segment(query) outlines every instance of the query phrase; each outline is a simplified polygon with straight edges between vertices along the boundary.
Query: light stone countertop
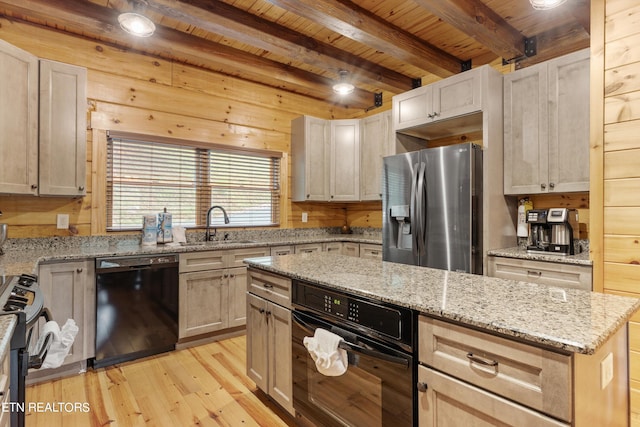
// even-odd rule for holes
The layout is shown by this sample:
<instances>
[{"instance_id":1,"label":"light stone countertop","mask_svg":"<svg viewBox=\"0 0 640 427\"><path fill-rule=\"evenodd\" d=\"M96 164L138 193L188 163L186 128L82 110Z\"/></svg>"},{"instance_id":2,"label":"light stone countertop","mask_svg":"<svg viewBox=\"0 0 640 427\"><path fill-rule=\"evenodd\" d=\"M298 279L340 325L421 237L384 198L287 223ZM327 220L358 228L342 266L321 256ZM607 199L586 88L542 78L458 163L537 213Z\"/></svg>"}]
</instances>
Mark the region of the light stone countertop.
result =
<instances>
[{"instance_id":1,"label":"light stone countertop","mask_svg":"<svg viewBox=\"0 0 640 427\"><path fill-rule=\"evenodd\" d=\"M17 324L17 317L11 313L6 315L0 315L0 360L2 360L10 349L11 339L12 335Z\"/></svg>"},{"instance_id":2,"label":"light stone countertop","mask_svg":"<svg viewBox=\"0 0 640 427\"><path fill-rule=\"evenodd\" d=\"M552 262L559 263L591 266L592 262L589 258L589 252L585 251L576 255L561 255L550 253L529 253L524 249L520 247L512 247L509 248L490 250L486 253L490 256L496 256L529 260Z\"/></svg>"},{"instance_id":3,"label":"light stone countertop","mask_svg":"<svg viewBox=\"0 0 640 427\"><path fill-rule=\"evenodd\" d=\"M348 241L358 243L382 244L381 236L375 233L371 234L299 233L285 229L281 231L244 236L232 236L230 242L219 241L207 242L201 241L191 242L186 247L176 243L141 246L139 236L133 235L114 237L104 236L59 238L9 239L4 246L4 255L0 255L0 276L17 275L24 273L37 274L39 264L55 262L80 260L111 256L131 256L170 253L181 253L212 250L225 250L256 247L293 245L342 241Z\"/></svg>"},{"instance_id":4,"label":"light stone countertop","mask_svg":"<svg viewBox=\"0 0 640 427\"><path fill-rule=\"evenodd\" d=\"M302 279L313 283L410 308L428 315L449 320L534 344L574 353L592 354L640 308L640 299L549 286L489 277L325 253L314 253L245 259L247 265L296 279Z\"/></svg>"}]
</instances>

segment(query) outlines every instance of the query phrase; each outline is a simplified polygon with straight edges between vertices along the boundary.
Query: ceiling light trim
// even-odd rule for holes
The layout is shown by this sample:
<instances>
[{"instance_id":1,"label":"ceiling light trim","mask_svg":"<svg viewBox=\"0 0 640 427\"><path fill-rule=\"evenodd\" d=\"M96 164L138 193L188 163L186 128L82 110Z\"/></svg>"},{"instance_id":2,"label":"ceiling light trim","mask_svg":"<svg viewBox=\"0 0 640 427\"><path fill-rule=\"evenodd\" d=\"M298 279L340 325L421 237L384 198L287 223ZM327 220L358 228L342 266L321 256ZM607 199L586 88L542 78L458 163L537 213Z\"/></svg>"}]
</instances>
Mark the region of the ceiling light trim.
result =
<instances>
[{"instance_id":1,"label":"ceiling light trim","mask_svg":"<svg viewBox=\"0 0 640 427\"><path fill-rule=\"evenodd\" d=\"M344 70L339 70L339 82L333 85L333 91L340 95L347 95L353 93L355 89L354 85L348 81L348 71Z\"/></svg>"},{"instance_id":2,"label":"ceiling light trim","mask_svg":"<svg viewBox=\"0 0 640 427\"><path fill-rule=\"evenodd\" d=\"M529 0L533 8L537 10L547 10L555 8L561 5L567 1L565 0Z\"/></svg>"},{"instance_id":3,"label":"ceiling light trim","mask_svg":"<svg viewBox=\"0 0 640 427\"><path fill-rule=\"evenodd\" d=\"M120 13L118 17L118 21L122 29L129 34L139 37L149 37L154 34L156 28L154 23L150 19L143 15L131 12Z\"/></svg>"}]
</instances>

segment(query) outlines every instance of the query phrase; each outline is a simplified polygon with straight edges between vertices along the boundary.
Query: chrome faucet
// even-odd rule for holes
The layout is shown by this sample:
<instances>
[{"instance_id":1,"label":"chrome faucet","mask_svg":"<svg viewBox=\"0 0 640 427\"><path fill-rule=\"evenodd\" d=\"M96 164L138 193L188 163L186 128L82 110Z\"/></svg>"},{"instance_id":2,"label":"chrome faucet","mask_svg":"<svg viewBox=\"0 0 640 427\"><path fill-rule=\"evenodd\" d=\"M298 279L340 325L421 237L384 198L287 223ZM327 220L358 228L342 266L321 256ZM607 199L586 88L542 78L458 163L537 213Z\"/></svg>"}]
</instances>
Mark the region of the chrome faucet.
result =
<instances>
[{"instance_id":1,"label":"chrome faucet","mask_svg":"<svg viewBox=\"0 0 640 427\"><path fill-rule=\"evenodd\" d=\"M211 212L216 208L220 209L223 213L224 217L224 223L228 225L230 221L225 209L220 206L216 205L209 208L207 212L206 219L206 223L205 240L208 241L212 240L216 235L216 227L211 235L210 230Z\"/></svg>"}]
</instances>

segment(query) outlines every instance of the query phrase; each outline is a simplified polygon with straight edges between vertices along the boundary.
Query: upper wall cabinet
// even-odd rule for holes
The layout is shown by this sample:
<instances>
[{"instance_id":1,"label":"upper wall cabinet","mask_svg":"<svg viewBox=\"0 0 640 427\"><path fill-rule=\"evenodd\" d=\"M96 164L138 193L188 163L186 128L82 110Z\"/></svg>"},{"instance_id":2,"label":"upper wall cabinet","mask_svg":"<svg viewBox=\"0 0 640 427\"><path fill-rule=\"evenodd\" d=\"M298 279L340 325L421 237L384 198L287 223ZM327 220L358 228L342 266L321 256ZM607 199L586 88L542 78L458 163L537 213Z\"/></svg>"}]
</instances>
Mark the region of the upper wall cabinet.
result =
<instances>
[{"instance_id":1,"label":"upper wall cabinet","mask_svg":"<svg viewBox=\"0 0 640 427\"><path fill-rule=\"evenodd\" d=\"M35 56L12 45L0 40L0 193L15 194L30 194L37 195L38 185L38 60Z\"/></svg>"},{"instance_id":2,"label":"upper wall cabinet","mask_svg":"<svg viewBox=\"0 0 640 427\"><path fill-rule=\"evenodd\" d=\"M382 199L382 179L383 157L388 156L393 154L393 143L394 139L391 110L390 110L361 119L360 126L361 137L360 150L360 199L363 201L373 201Z\"/></svg>"},{"instance_id":3,"label":"upper wall cabinet","mask_svg":"<svg viewBox=\"0 0 640 427\"><path fill-rule=\"evenodd\" d=\"M332 201L355 201L359 200L360 181L360 121L356 119L348 120L330 120L330 171L329 180L330 184L329 199Z\"/></svg>"},{"instance_id":4,"label":"upper wall cabinet","mask_svg":"<svg viewBox=\"0 0 640 427\"><path fill-rule=\"evenodd\" d=\"M292 201L359 201L360 127L359 120L324 120L308 116L302 116L292 120Z\"/></svg>"},{"instance_id":5,"label":"upper wall cabinet","mask_svg":"<svg viewBox=\"0 0 640 427\"><path fill-rule=\"evenodd\" d=\"M562 192L589 191L589 48L520 70L504 75L504 194L517 195Z\"/></svg>"},{"instance_id":6,"label":"upper wall cabinet","mask_svg":"<svg viewBox=\"0 0 640 427\"><path fill-rule=\"evenodd\" d=\"M302 116L293 120L291 125L292 177L292 184L291 195L292 201L328 201L329 189L329 169L327 168L329 152L329 126L326 120L308 116Z\"/></svg>"},{"instance_id":7,"label":"upper wall cabinet","mask_svg":"<svg viewBox=\"0 0 640 427\"><path fill-rule=\"evenodd\" d=\"M82 196L86 194L86 89L87 73L85 68L46 60L40 60L40 76L39 165L39 194L50 196Z\"/></svg>"},{"instance_id":8,"label":"upper wall cabinet","mask_svg":"<svg viewBox=\"0 0 640 427\"><path fill-rule=\"evenodd\" d=\"M393 97L393 119L395 131L402 131L434 122L481 111L482 107L482 75L485 67L480 67L456 75L426 86L420 87Z\"/></svg>"},{"instance_id":9,"label":"upper wall cabinet","mask_svg":"<svg viewBox=\"0 0 640 427\"><path fill-rule=\"evenodd\" d=\"M37 57L0 40L0 193L52 196L80 196L85 195L86 165L86 69L79 67L43 60L39 62Z\"/></svg>"}]
</instances>

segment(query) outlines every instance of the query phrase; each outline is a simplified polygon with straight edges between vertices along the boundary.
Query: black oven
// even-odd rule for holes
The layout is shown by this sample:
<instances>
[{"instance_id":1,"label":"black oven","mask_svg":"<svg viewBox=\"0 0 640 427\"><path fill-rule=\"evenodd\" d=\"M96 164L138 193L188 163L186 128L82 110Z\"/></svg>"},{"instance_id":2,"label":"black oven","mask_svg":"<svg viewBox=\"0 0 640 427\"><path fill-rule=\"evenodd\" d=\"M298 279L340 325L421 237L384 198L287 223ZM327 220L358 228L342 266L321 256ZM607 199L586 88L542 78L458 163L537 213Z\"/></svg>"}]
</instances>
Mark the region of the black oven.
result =
<instances>
[{"instance_id":1,"label":"black oven","mask_svg":"<svg viewBox=\"0 0 640 427\"><path fill-rule=\"evenodd\" d=\"M292 298L294 305L292 323L293 401L297 416L302 417L318 426L351 426L355 427L410 426L417 420L415 400L416 369L414 365L415 347L416 318L411 310L343 293L300 281L294 281ZM316 328L323 328L341 337L339 348L347 352L348 366L346 372L339 376L326 376L318 372L315 363L303 343L304 338L314 335Z\"/></svg>"}]
</instances>

